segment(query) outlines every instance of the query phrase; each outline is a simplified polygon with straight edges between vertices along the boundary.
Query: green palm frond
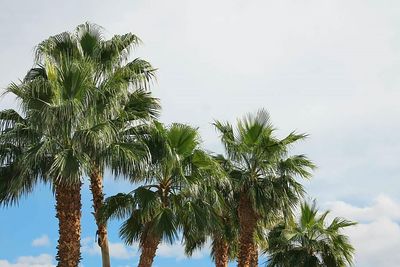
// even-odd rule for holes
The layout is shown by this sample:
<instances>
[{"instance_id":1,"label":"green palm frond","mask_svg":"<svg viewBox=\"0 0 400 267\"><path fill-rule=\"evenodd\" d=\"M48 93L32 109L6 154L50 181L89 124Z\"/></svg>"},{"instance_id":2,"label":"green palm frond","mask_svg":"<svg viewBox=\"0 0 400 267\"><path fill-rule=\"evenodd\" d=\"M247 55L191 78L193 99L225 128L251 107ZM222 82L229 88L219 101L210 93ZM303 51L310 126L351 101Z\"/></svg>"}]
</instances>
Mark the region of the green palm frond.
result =
<instances>
[{"instance_id":1,"label":"green palm frond","mask_svg":"<svg viewBox=\"0 0 400 267\"><path fill-rule=\"evenodd\" d=\"M114 35L111 39L104 42L102 44L100 56L99 58L105 67L110 67L114 65L119 65L126 60L127 60L130 53L132 49L141 43L141 40L135 35L131 33L121 35Z\"/></svg>"},{"instance_id":2,"label":"green palm frond","mask_svg":"<svg viewBox=\"0 0 400 267\"><path fill-rule=\"evenodd\" d=\"M237 192L245 192L251 197L254 208L259 214L267 216L267 213L273 213L294 206L304 193L302 185L296 181L296 177L309 178L315 166L305 155L289 155L289 147L298 141L302 140L308 135L302 134L297 134L293 132L286 137L280 140L274 136L274 129L271 123L269 114L263 108L253 115L249 114L238 120L236 129L228 123L217 122L213 123L221 135L221 140L224 145L231 169L230 174L234 187Z\"/></svg>"},{"instance_id":3,"label":"green palm frond","mask_svg":"<svg viewBox=\"0 0 400 267\"><path fill-rule=\"evenodd\" d=\"M7 129L7 128L11 128L15 126L15 124L20 123L24 123L25 121L23 117L16 111L12 109L8 109L0 111L0 131L3 131Z\"/></svg>"},{"instance_id":4,"label":"green palm frond","mask_svg":"<svg viewBox=\"0 0 400 267\"><path fill-rule=\"evenodd\" d=\"M171 244L177 239L179 230L179 224L173 210L167 207L163 207L158 211L152 219L149 230L148 231L153 235L160 237L160 239Z\"/></svg>"},{"instance_id":5,"label":"green palm frond","mask_svg":"<svg viewBox=\"0 0 400 267\"><path fill-rule=\"evenodd\" d=\"M20 198L32 192L40 180L40 172L29 171L25 170L21 166L19 162L14 162L8 165L0 167L0 205L13 205L17 204Z\"/></svg>"},{"instance_id":6,"label":"green palm frond","mask_svg":"<svg viewBox=\"0 0 400 267\"><path fill-rule=\"evenodd\" d=\"M99 56L101 49L101 45L103 42L103 29L101 26L91 23L87 22L83 24L78 25L75 31L75 37L79 45L83 55L90 58L95 58Z\"/></svg>"},{"instance_id":7,"label":"green palm frond","mask_svg":"<svg viewBox=\"0 0 400 267\"><path fill-rule=\"evenodd\" d=\"M140 242L142 235L142 234L145 230L145 225L144 225L142 220L141 219L141 215L139 210L136 210L132 212L130 217L125 221L123 223L121 227L119 233L120 237L124 240L127 245L131 245L135 242Z\"/></svg>"},{"instance_id":8,"label":"green palm frond","mask_svg":"<svg viewBox=\"0 0 400 267\"><path fill-rule=\"evenodd\" d=\"M39 44L36 48L36 62L42 62L46 60L57 62L61 62L65 58L79 58L81 55L79 48L76 41L75 36L67 32L65 32L52 36Z\"/></svg>"},{"instance_id":9,"label":"green palm frond","mask_svg":"<svg viewBox=\"0 0 400 267\"><path fill-rule=\"evenodd\" d=\"M188 240L198 233L204 231L212 216L211 209L218 206L218 202L222 199L215 190L215 184L222 184L222 171L219 165L212 156L200 148L200 141L198 130L187 125L175 123L169 126L165 126L157 121L143 127L143 134L134 133L134 136L141 136L136 140L141 142L148 148L149 156L148 161L144 161L141 170L133 174L135 183L143 180L145 184L132 191L132 196L135 200L136 208L120 228L120 236L129 244L135 241L140 241L141 247L148 238L154 238L171 243L178 238L179 232L183 234L184 239L188 238ZM134 212L141 215L136 218L132 217Z\"/></svg>"},{"instance_id":10,"label":"green palm frond","mask_svg":"<svg viewBox=\"0 0 400 267\"><path fill-rule=\"evenodd\" d=\"M145 126L158 116L160 107L158 99L154 98L147 90L155 76L155 70L147 60L131 58L132 49L140 43L139 38L133 34L117 35L109 40L104 39L101 26L89 23L84 23L76 28L74 32L64 32L50 37L39 44L35 50L35 66L30 69L23 80L9 85L5 92L15 95L21 107L21 113L11 110L0 111L0 148L1 154L0 200L1 204L14 203L22 196L30 192L39 181L49 182L53 185L80 183L83 177L91 171L93 165L99 166L102 171L109 167L116 176L139 177L147 170L147 164L151 159L149 150L142 140L148 132Z\"/></svg>"},{"instance_id":11,"label":"green palm frond","mask_svg":"<svg viewBox=\"0 0 400 267\"><path fill-rule=\"evenodd\" d=\"M355 225L357 223L335 217L329 225L326 224L326 219L328 212L319 213L315 203L311 204L304 202L301 206L300 216L297 222L293 220L278 225L272 229L268 235L269 246L267 252L269 257L268 266L277 266L281 267L296 266L336 266L340 267L353 264L354 249L346 236L341 233L344 228Z\"/></svg>"},{"instance_id":12,"label":"green palm frond","mask_svg":"<svg viewBox=\"0 0 400 267\"><path fill-rule=\"evenodd\" d=\"M134 211L136 207L136 202L133 196L129 194L118 193L117 195L110 197L107 198L102 208L99 213L100 213L100 217L102 218L102 221L106 221L112 218L121 219L123 219L130 215L132 211Z\"/></svg>"}]
</instances>

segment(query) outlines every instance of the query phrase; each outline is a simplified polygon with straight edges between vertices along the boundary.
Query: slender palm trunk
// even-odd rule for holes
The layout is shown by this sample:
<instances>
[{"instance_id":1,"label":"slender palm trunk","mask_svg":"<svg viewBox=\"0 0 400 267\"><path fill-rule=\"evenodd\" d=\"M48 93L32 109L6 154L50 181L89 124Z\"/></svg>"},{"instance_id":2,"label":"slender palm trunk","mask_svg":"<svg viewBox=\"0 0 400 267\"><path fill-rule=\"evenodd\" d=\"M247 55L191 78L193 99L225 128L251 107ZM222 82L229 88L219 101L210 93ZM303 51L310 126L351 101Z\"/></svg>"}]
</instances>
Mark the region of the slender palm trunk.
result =
<instances>
[{"instance_id":1,"label":"slender palm trunk","mask_svg":"<svg viewBox=\"0 0 400 267\"><path fill-rule=\"evenodd\" d=\"M215 256L214 254L215 260L215 266L218 267L228 267L229 257L228 252L229 254L229 245L226 241L218 237L214 239L214 250Z\"/></svg>"},{"instance_id":2,"label":"slender palm trunk","mask_svg":"<svg viewBox=\"0 0 400 267\"><path fill-rule=\"evenodd\" d=\"M93 201L94 215L97 227L98 243L101 249L102 261L102 267L111 267L110 260L109 245L108 243L107 228L105 223L102 223L98 215L99 211L103 205L104 201L103 186L103 178L101 173L99 169L94 165L92 171L90 175L90 188L92 193Z\"/></svg>"},{"instance_id":3,"label":"slender palm trunk","mask_svg":"<svg viewBox=\"0 0 400 267\"><path fill-rule=\"evenodd\" d=\"M81 183L74 185L63 185L59 184L55 186L56 208L56 217L59 222L59 236L56 259L58 262L57 267L77 267L81 259L80 249L81 229Z\"/></svg>"},{"instance_id":4,"label":"slender palm trunk","mask_svg":"<svg viewBox=\"0 0 400 267\"><path fill-rule=\"evenodd\" d=\"M141 252L140 259L138 267L151 267L159 244L160 242L160 238L149 236L144 241L141 246Z\"/></svg>"},{"instance_id":5,"label":"slender palm trunk","mask_svg":"<svg viewBox=\"0 0 400 267\"><path fill-rule=\"evenodd\" d=\"M257 217L250 200L248 196L243 192L240 197L238 211L239 221L240 225L239 244L238 267L250 267L251 262L252 260L254 244L254 235L256 228L257 221Z\"/></svg>"},{"instance_id":6,"label":"slender palm trunk","mask_svg":"<svg viewBox=\"0 0 400 267\"><path fill-rule=\"evenodd\" d=\"M252 251L252 255L250 265L250 267L258 267L258 248L257 244L254 244Z\"/></svg>"}]
</instances>

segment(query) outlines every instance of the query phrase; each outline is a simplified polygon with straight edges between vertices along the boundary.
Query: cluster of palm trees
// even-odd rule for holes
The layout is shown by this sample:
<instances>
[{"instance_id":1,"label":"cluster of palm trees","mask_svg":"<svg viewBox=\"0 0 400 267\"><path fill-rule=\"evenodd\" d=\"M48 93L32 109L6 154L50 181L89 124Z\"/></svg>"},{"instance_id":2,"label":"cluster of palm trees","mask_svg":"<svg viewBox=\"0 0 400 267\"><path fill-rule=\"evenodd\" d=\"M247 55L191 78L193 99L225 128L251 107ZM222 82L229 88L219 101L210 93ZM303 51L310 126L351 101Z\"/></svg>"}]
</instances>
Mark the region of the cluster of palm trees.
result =
<instances>
[{"instance_id":1,"label":"cluster of palm trees","mask_svg":"<svg viewBox=\"0 0 400 267\"><path fill-rule=\"evenodd\" d=\"M214 123L225 149L224 155L216 155L202 148L198 129L184 124L176 123L165 125L157 121L160 110L159 100L151 95L149 88L155 77L155 70L148 61L137 58L132 60L130 53L141 41L134 34L116 35L110 39L105 39L100 26L86 23L78 26L74 32L65 32L51 37L39 44L36 49L35 65L20 82L11 84L5 92L15 95L20 105L20 111L11 109L0 111L0 205L16 204L21 197L31 192L40 181L51 185L56 199L56 214L59 224L59 236L56 259L59 267L77 267L81 259L80 245L81 233L81 186L85 178L89 178L99 245L101 249L103 267L110 267L110 259L107 234L107 221L114 218L124 220L120 229L120 236L128 244L138 243L141 251L139 267L151 266L160 243L181 239L188 256L210 242L212 257L216 266L226 267L229 261L236 259L239 267L258 267L258 253L266 253L269 266L343 266L352 264L354 250L346 236L341 233L342 228L352 226L353 222L335 218L330 225L325 223L327 213L320 214L315 207L302 201L305 191L299 179L309 179L315 166L305 155L290 155L290 147L307 136L293 132L281 139L277 138L267 112L262 110L239 119L235 125L219 121ZM132 191L103 199L103 175L106 168L116 177L122 177L132 182ZM301 202L299 223L294 215Z\"/></svg>"}]
</instances>

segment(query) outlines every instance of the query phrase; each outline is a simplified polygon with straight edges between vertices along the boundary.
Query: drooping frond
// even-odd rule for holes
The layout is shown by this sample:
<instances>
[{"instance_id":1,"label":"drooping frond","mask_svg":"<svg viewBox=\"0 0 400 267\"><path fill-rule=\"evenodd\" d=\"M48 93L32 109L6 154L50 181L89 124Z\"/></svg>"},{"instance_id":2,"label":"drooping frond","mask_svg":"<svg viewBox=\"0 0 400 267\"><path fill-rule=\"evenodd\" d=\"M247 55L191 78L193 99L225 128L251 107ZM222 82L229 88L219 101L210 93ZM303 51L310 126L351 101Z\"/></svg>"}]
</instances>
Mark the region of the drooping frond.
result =
<instances>
[{"instance_id":1,"label":"drooping frond","mask_svg":"<svg viewBox=\"0 0 400 267\"><path fill-rule=\"evenodd\" d=\"M103 29L101 26L91 23L87 22L77 26L76 31L76 38L84 56L88 57L93 59L100 56L101 50L101 45L103 42Z\"/></svg>"},{"instance_id":2,"label":"drooping frond","mask_svg":"<svg viewBox=\"0 0 400 267\"><path fill-rule=\"evenodd\" d=\"M109 40L102 43L100 58L101 61L107 69L113 65L119 65L126 60L127 60L132 48L133 48L142 42L136 35L130 33L122 35L115 35Z\"/></svg>"},{"instance_id":3,"label":"drooping frond","mask_svg":"<svg viewBox=\"0 0 400 267\"><path fill-rule=\"evenodd\" d=\"M73 35L68 32L65 32L52 36L39 44L36 48L36 62L40 63L47 60L54 62L60 62L66 58L77 58L81 57L81 54L74 35Z\"/></svg>"},{"instance_id":4,"label":"drooping frond","mask_svg":"<svg viewBox=\"0 0 400 267\"><path fill-rule=\"evenodd\" d=\"M120 219L126 219L135 208L136 204L134 197L133 197L129 194L118 193L120 194L110 197L107 198L101 210L100 211L100 216L103 222L113 218Z\"/></svg>"},{"instance_id":5,"label":"drooping frond","mask_svg":"<svg viewBox=\"0 0 400 267\"><path fill-rule=\"evenodd\" d=\"M14 127L16 123L22 123L25 121L24 120L20 114L16 111L13 109L8 109L0 111L0 131L4 131L5 129Z\"/></svg>"}]
</instances>

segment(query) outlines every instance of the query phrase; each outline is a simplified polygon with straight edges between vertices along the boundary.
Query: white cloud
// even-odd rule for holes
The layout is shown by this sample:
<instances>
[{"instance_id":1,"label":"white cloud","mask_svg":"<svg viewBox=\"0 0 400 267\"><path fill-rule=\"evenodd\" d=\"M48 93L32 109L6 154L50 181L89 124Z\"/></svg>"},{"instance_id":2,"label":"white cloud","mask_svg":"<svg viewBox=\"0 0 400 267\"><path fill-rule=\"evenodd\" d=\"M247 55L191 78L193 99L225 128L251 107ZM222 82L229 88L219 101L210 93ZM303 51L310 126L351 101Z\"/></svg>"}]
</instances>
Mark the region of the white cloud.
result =
<instances>
[{"instance_id":1,"label":"white cloud","mask_svg":"<svg viewBox=\"0 0 400 267\"><path fill-rule=\"evenodd\" d=\"M176 241L175 243L171 244L161 243L158 247L156 257L165 258L174 258L178 260L188 259L184 252L184 247L180 242ZM125 245L122 243L117 243L109 242L110 252L110 256L113 258L122 260L127 259L131 259L136 256L141 256L137 254L138 250L138 244L134 244L130 247ZM87 237L82 240L82 252L86 253L90 255L100 255L101 253L100 247L94 242L93 238ZM200 259L208 256L210 252L208 248L210 243L207 243L204 249L198 250L193 253L191 259Z\"/></svg>"},{"instance_id":2,"label":"white cloud","mask_svg":"<svg viewBox=\"0 0 400 267\"><path fill-rule=\"evenodd\" d=\"M134 246L130 247L126 246L122 243L117 243L109 242L110 253L110 257L123 260L128 259L135 257L137 249L135 250ZM93 238L87 237L82 240L82 252L86 253L90 255L100 255L101 253L100 247L95 243Z\"/></svg>"},{"instance_id":3,"label":"white cloud","mask_svg":"<svg viewBox=\"0 0 400 267\"><path fill-rule=\"evenodd\" d=\"M369 267L373 267L377 266L384 267L397 267L400 261L400 227L399 223L400 217L400 203L384 195L379 195L370 206L362 207L358 207L345 202L339 201L329 203L328 206L332 212L332 215L342 217L359 222L359 224L353 227L349 227L345 232L350 238L356 249L356 266Z\"/></svg>"},{"instance_id":4,"label":"white cloud","mask_svg":"<svg viewBox=\"0 0 400 267\"><path fill-rule=\"evenodd\" d=\"M50 240L48 236L46 235L42 235L42 236L37 238L32 241L32 246L37 247L49 246L50 244Z\"/></svg>"},{"instance_id":5,"label":"white cloud","mask_svg":"<svg viewBox=\"0 0 400 267\"><path fill-rule=\"evenodd\" d=\"M111 241L109 245L110 249L110 256L117 259L128 259L133 258L136 254L133 248L126 247L124 244L120 243L113 243Z\"/></svg>"},{"instance_id":6,"label":"white cloud","mask_svg":"<svg viewBox=\"0 0 400 267\"><path fill-rule=\"evenodd\" d=\"M375 266L386 267L395 267L399 266L400 259L400 255L399 251L400 247L400 228L399 224L392 220L387 218L379 218L369 223L362 223L347 231L355 245L356 249L356 266L360 266L371 267Z\"/></svg>"},{"instance_id":7,"label":"white cloud","mask_svg":"<svg viewBox=\"0 0 400 267\"><path fill-rule=\"evenodd\" d=\"M184 251L184 247L180 242L176 242L172 244L167 244L163 243L159 245L157 252L157 256L165 258L174 258L178 260L188 259L187 258ZM191 259L200 259L208 256L210 252L208 248L209 248L209 243L207 243L204 247L203 249L195 251L192 256Z\"/></svg>"},{"instance_id":8,"label":"white cloud","mask_svg":"<svg viewBox=\"0 0 400 267\"><path fill-rule=\"evenodd\" d=\"M358 221L365 222L365 221L370 222L375 220L379 218L385 218L395 220L400 220L400 203L398 203L389 197L383 194L375 198L372 205L364 207L358 207L342 201L338 201L332 202L328 204L330 208L333 212L340 212L341 216L348 218L353 218Z\"/></svg>"},{"instance_id":9,"label":"white cloud","mask_svg":"<svg viewBox=\"0 0 400 267\"><path fill-rule=\"evenodd\" d=\"M42 254L38 256L22 256L17 259L15 263L12 263L6 260L0 260L0 267L55 267L55 266L52 262L52 256L48 254Z\"/></svg>"}]
</instances>

